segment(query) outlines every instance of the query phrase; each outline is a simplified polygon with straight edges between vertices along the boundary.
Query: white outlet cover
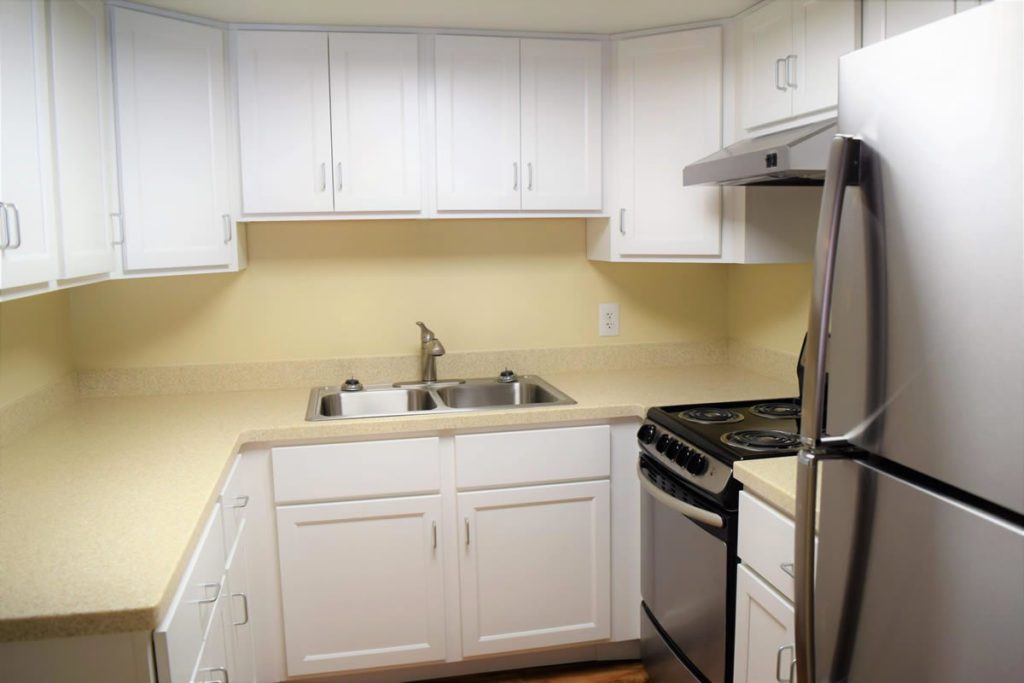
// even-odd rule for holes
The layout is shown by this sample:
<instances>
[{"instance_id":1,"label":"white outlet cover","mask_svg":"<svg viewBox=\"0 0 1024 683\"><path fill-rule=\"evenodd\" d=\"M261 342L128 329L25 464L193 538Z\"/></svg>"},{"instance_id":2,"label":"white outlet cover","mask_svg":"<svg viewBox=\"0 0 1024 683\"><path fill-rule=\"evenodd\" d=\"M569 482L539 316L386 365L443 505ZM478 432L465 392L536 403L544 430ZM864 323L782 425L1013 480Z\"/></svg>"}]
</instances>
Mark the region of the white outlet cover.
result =
<instances>
[{"instance_id":1,"label":"white outlet cover","mask_svg":"<svg viewBox=\"0 0 1024 683\"><path fill-rule=\"evenodd\" d=\"M616 303L603 303L599 305L599 311L598 332L599 336L619 336L619 305Z\"/></svg>"}]
</instances>

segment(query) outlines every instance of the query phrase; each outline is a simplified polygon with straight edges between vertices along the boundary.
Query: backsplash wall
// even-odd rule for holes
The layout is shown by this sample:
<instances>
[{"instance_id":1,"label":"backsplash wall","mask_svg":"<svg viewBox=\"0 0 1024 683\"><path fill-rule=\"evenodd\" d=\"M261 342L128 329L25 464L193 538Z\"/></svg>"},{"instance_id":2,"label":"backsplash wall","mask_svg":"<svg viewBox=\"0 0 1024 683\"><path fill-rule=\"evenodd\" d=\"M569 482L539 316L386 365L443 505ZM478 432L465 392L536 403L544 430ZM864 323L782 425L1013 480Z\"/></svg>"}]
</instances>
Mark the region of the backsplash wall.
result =
<instances>
[{"instance_id":1,"label":"backsplash wall","mask_svg":"<svg viewBox=\"0 0 1024 683\"><path fill-rule=\"evenodd\" d=\"M0 303L0 407L52 384L73 370L72 343L69 312L69 296L66 290Z\"/></svg>"},{"instance_id":2,"label":"backsplash wall","mask_svg":"<svg viewBox=\"0 0 1024 683\"><path fill-rule=\"evenodd\" d=\"M795 355L799 353L807 323L809 309L812 272L812 264L776 264L770 265L729 265L727 305L727 337L748 346L779 351Z\"/></svg>"}]
</instances>

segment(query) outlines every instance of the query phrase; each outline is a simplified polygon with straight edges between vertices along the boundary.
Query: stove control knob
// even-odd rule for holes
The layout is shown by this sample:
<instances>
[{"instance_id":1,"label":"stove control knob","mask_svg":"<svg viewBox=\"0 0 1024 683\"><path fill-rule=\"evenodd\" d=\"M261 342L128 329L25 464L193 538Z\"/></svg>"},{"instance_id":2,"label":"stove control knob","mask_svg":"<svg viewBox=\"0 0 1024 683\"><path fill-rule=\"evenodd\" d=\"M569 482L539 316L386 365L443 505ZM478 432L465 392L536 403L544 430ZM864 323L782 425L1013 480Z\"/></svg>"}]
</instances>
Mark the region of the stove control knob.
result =
<instances>
[{"instance_id":1,"label":"stove control knob","mask_svg":"<svg viewBox=\"0 0 1024 683\"><path fill-rule=\"evenodd\" d=\"M693 449L687 446L683 446L676 460L677 464L681 467L686 467L690 459L695 452Z\"/></svg>"},{"instance_id":2,"label":"stove control knob","mask_svg":"<svg viewBox=\"0 0 1024 683\"><path fill-rule=\"evenodd\" d=\"M664 433L658 440L656 444L656 450L660 453L664 453L669 444L669 442L674 440L668 435Z\"/></svg>"},{"instance_id":3,"label":"stove control knob","mask_svg":"<svg viewBox=\"0 0 1024 683\"><path fill-rule=\"evenodd\" d=\"M672 439L667 447L665 454L670 461L676 461L684 451L684 447L679 441Z\"/></svg>"},{"instance_id":4,"label":"stove control knob","mask_svg":"<svg viewBox=\"0 0 1024 683\"><path fill-rule=\"evenodd\" d=\"M645 424L638 430L637 437L639 441L645 444L649 444L654 441L656 434L656 427L652 424Z\"/></svg>"},{"instance_id":5,"label":"stove control knob","mask_svg":"<svg viewBox=\"0 0 1024 683\"><path fill-rule=\"evenodd\" d=\"M709 465L706 457L696 452L689 460L686 465L686 470L695 476L699 476L707 471Z\"/></svg>"}]
</instances>

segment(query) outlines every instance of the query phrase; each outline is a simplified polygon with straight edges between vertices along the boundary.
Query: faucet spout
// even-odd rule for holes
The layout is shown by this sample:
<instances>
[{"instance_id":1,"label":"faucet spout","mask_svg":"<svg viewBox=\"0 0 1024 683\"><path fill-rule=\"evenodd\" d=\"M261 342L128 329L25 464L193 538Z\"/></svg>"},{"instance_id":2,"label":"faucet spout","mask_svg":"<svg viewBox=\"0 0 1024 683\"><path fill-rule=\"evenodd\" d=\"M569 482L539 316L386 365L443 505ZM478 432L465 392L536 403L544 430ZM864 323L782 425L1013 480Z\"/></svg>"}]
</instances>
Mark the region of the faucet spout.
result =
<instances>
[{"instance_id":1,"label":"faucet spout","mask_svg":"<svg viewBox=\"0 0 1024 683\"><path fill-rule=\"evenodd\" d=\"M436 368L436 358L445 354L445 348L434 332L427 327L423 322L417 321L416 324L421 328L421 353L420 357L421 375L421 379L423 383L435 382L437 379Z\"/></svg>"}]
</instances>

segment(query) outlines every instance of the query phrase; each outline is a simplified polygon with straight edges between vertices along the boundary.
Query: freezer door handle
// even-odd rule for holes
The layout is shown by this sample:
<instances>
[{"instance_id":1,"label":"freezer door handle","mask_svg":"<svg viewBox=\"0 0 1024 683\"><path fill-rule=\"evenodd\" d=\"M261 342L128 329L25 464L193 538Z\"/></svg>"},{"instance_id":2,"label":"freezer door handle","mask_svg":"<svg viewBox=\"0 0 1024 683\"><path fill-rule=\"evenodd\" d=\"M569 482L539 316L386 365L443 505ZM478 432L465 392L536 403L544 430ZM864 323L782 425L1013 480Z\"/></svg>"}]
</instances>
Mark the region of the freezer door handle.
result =
<instances>
[{"instance_id":1,"label":"freezer door handle","mask_svg":"<svg viewBox=\"0 0 1024 683\"><path fill-rule=\"evenodd\" d=\"M798 455L794 577L796 654L797 678L808 683L815 683L814 638L814 566L817 482L817 463L819 459L833 457L825 448L823 420L827 371L827 347L839 233L846 187L859 184L860 141L848 136L838 135L831 141L816 240L812 297L808 326L801 422L801 449Z\"/></svg>"}]
</instances>

